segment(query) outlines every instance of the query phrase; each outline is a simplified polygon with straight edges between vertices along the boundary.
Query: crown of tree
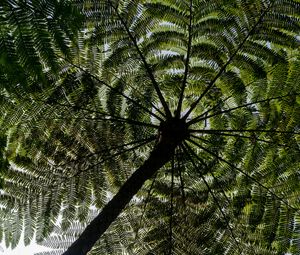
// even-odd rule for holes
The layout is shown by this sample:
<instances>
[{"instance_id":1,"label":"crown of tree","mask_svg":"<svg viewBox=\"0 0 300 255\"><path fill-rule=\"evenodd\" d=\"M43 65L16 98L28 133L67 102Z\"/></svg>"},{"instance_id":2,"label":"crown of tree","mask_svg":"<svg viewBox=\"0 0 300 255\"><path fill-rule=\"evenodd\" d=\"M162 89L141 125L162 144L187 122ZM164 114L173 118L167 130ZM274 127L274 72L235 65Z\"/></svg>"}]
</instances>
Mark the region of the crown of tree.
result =
<instances>
[{"instance_id":1,"label":"crown of tree","mask_svg":"<svg viewBox=\"0 0 300 255\"><path fill-rule=\"evenodd\" d=\"M1 127L0 148L0 239L4 239L7 246L16 247L23 231L26 245L34 238L40 243L56 250L39 254L48 255L144 254L267 255L300 254L300 123L300 2L295 0L46 0L1 0L0 5L0 86Z\"/></svg>"}]
</instances>

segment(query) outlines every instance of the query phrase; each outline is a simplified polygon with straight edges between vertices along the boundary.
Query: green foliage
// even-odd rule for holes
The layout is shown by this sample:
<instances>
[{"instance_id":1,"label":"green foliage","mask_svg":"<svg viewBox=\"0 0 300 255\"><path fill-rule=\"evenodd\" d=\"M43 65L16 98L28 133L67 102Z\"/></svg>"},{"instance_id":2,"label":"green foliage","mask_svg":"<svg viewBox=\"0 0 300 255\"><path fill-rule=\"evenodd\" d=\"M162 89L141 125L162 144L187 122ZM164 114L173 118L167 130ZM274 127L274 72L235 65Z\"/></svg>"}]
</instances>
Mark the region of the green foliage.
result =
<instances>
[{"instance_id":1,"label":"green foliage","mask_svg":"<svg viewBox=\"0 0 300 255\"><path fill-rule=\"evenodd\" d=\"M36 240L56 250L45 254L61 254L76 238L93 216L102 209L135 170L142 166L162 137L160 124L172 115L185 119L189 126L189 137L178 145L171 160L146 183L119 217L96 244L90 254L273 254L300 254L299 229L300 103L300 55L299 48L300 20L300 3L296 0L257 0L253 1L201 0L75 0L64 1L52 0L35 1L17 0L5 0L0 3L0 105L1 111L0 168L0 240L4 239L7 246L16 247L23 230L26 245L36 236Z\"/></svg>"}]
</instances>

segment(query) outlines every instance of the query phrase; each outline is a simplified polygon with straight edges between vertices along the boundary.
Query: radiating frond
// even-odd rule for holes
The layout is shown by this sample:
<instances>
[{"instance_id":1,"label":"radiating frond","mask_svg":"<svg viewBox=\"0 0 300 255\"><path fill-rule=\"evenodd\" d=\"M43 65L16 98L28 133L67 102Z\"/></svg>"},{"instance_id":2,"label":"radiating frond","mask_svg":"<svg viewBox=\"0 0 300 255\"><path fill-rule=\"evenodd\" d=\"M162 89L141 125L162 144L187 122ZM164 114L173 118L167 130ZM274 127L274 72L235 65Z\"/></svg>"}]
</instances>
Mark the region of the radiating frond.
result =
<instances>
[{"instance_id":1,"label":"radiating frond","mask_svg":"<svg viewBox=\"0 0 300 255\"><path fill-rule=\"evenodd\" d=\"M17 1L5 0L0 3L0 107L1 111L0 160L0 238L7 246L16 247L24 230L24 244L29 244L34 237L40 243L55 250L39 254L86 254L225 254L231 255L282 254L300 254L299 234L300 96L299 63L300 3L296 0L247 0L243 1L213 0L69 0Z\"/></svg>"}]
</instances>

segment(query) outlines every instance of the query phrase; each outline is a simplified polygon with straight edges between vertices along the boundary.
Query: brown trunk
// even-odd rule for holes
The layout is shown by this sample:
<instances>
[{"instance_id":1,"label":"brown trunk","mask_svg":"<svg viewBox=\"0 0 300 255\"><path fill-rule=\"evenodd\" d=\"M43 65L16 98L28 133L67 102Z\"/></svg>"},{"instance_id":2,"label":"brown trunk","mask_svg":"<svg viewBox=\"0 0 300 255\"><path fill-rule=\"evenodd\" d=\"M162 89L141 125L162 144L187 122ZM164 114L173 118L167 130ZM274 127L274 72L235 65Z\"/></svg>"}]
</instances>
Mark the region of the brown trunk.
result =
<instances>
[{"instance_id":1,"label":"brown trunk","mask_svg":"<svg viewBox=\"0 0 300 255\"><path fill-rule=\"evenodd\" d=\"M97 217L95 217L82 233L78 239L73 243L63 255L85 255L93 247L95 243L107 229L113 221L115 221L118 216L134 195L138 192L145 182L147 180L153 176L158 170L170 160L174 152L177 143L168 139L162 139L153 150L148 158L141 167L140 166L124 184L110 202L105 206Z\"/></svg>"}]
</instances>

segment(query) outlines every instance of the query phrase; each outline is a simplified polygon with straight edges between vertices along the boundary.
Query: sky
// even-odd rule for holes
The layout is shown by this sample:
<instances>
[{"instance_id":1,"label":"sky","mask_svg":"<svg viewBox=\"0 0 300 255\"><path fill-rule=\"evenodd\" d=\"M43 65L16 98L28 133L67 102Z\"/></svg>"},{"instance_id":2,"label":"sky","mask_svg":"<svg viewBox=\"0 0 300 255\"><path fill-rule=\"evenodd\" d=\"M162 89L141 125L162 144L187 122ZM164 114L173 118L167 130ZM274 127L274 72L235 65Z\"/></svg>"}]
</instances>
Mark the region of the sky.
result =
<instances>
[{"instance_id":1,"label":"sky","mask_svg":"<svg viewBox=\"0 0 300 255\"><path fill-rule=\"evenodd\" d=\"M38 252L49 251L52 249L48 248L38 245L34 242L33 242L29 245L25 247L23 240L22 238L18 246L14 249L13 250L5 248L5 244L3 243L4 242L0 243L0 255L33 255Z\"/></svg>"},{"instance_id":2,"label":"sky","mask_svg":"<svg viewBox=\"0 0 300 255\"><path fill-rule=\"evenodd\" d=\"M9 249L4 249L5 245L2 245L1 243L2 250L0 247L0 254L3 255L32 255L38 252L49 251L50 249L34 244L32 244L29 246L24 247L24 245L20 245L13 250Z\"/></svg>"}]
</instances>

